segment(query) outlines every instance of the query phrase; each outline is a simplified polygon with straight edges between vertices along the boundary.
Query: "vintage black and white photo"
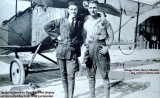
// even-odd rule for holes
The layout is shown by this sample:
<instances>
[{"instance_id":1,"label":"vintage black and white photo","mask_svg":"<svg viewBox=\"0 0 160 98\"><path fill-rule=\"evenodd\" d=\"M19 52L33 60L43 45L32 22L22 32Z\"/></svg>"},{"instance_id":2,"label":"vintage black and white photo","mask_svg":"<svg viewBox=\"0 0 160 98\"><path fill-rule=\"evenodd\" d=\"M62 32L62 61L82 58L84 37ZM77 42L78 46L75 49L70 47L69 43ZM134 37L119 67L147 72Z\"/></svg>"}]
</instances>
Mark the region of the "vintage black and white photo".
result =
<instances>
[{"instance_id":1,"label":"vintage black and white photo","mask_svg":"<svg viewBox=\"0 0 160 98\"><path fill-rule=\"evenodd\" d=\"M0 77L0 98L159 98L160 96L160 0L1 0L0 3Z\"/></svg>"}]
</instances>

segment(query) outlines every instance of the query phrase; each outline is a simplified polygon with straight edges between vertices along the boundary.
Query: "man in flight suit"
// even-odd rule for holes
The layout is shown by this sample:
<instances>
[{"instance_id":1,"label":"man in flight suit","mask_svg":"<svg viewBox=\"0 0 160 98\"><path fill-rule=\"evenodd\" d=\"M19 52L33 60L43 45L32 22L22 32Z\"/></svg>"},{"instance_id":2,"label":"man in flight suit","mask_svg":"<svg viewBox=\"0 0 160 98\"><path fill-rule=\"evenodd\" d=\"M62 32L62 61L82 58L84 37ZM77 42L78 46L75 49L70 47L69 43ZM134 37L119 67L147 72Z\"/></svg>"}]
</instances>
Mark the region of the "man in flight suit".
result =
<instances>
[{"instance_id":1,"label":"man in flight suit","mask_svg":"<svg viewBox=\"0 0 160 98\"><path fill-rule=\"evenodd\" d=\"M103 79L104 89L105 95L106 93L106 98L109 98L110 94L109 79L108 72L109 74L110 66L110 57L108 51L108 50L112 43L114 38L113 31L110 24L106 19L105 15L103 14L97 13L98 9L98 2L96 1L90 1L88 6L88 10L90 14L91 15L86 16L83 29L85 40L86 51L84 57L83 63L85 63L88 68L89 87L90 89L90 98L95 98L95 84L96 80L95 77L97 68L98 66L101 75Z\"/></svg>"},{"instance_id":2,"label":"man in flight suit","mask_svg":"<svg viewBox=\"0 0 160 98\"><path fill-rule=\"evenodd\" d=\"M78 58L80 55L80 49L82 42L82 37L83 21L79 20L77 17L78 10L77 6L74 2L70 2L68 8L68 17L57 19L50 22L44 27L45 31L53 38L51 39L56 39L59 35L61 38L59 42L56 51L56 55L58 64L60 68L62 81L63 86L65 95L65 98L73 98L75 81L75 72L79 70L78 62ZM58 32L54 32L58 29L60 30L58 34Z\"/></svg>"}]
</instances>

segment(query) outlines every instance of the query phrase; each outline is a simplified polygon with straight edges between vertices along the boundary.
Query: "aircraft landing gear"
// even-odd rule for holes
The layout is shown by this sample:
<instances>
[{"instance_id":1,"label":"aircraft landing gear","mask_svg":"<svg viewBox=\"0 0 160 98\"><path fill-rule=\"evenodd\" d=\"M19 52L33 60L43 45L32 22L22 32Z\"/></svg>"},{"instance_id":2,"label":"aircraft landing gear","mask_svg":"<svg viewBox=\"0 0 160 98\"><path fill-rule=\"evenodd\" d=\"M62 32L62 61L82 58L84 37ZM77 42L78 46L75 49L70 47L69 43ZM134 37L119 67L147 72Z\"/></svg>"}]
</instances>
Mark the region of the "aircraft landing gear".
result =
<instances>
[{"instance_id":1,"label":"aircraft landing gear","mask_svg":"<svg viewBox=\"0 0 160 98\"><path fill-rule=\"evenodd\" d=\"M24 83L25 79L25 72L24 67L22 63L19 59L15 58L16 59L13 59L10 65L10 78L13 84L16 85L22 85Z\"/></svg>"}]
</instances>

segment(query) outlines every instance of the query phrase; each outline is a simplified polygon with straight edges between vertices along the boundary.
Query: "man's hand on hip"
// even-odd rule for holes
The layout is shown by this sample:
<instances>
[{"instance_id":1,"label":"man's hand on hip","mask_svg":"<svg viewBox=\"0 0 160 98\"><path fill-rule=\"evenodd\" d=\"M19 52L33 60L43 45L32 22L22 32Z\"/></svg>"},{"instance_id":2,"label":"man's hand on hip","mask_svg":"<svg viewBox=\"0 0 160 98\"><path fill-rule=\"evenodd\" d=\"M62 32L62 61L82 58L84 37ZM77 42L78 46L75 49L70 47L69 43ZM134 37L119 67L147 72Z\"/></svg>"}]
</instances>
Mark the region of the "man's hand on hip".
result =
<instances>
[{"instance_id":1,"label":"man's hand on hip","mask_svg":"<svg viewBox=\"0 0 160 98\"><path fill-rule=\"evenodd\" d=\"M101 50L100 48L99 52L104 55L105 54L106 54L109 48L109 46L105 46L101 45Z\"/></svg>"}]
</instances>

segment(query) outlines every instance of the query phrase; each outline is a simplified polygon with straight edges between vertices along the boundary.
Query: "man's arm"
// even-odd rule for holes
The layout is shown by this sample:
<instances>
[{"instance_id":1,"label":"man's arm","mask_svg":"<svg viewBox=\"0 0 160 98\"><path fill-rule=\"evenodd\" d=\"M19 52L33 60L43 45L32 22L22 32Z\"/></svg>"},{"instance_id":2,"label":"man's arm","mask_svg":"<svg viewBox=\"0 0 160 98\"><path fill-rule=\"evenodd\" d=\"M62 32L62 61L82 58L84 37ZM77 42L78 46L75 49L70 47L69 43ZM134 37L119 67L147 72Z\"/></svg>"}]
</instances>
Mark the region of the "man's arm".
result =
<instances>
[{"instance_id":1,"label":"man's arm","mask_svg":"<svg viewBox=\"0 0 160 98\"><path fill-rule=\"evenodd\" d=\"M60 25L61 19L56 19L58 20L54 20L50 22L44 26L44 30L50 35L53 40L57 38L60 33L59 31L59 27Z\"/></svg>"},{"instance_id":2,"label":"man's arm","mask_svg":"<svg viewBox=\"0 0 160 98\"><path fill-rule=\"evenodd\" d=\"M89 19L89 15L88 15L84 18L84 22L82 32L83 44L86 45L87 43L87 35L86 26L85 22Z\"/></svg>"},{"instance_id":3,"label":"man's arm","mask_svg":"<svg viewBox=\"0 0 160 98\"><path fill-rule=\"evenodd\" d=\"M113 29L112 28L110 23L106 18L105 14L103 13L99 13L101 18L101 22L103 26L104 24L104 29L106 30L106 34L107 36L105 42L106 40L106 45L109 46L113 43L114 37Z\"/></svg>"},{"instance_id":4,"label":"man's arm","mask_svg":"<svg viewBox=\"0 0 160 98\"><path fill-rule=\"evenodd\" d=\"M110 23L106 20L104 21L103 21L105 25L105 26L104 30L105 28L107 35L106 33L107 37L105 38L106 46L103 46L102 44L102 49L100 51L101 54L106 54L108 50L112 44L114 39L114 35L113 30Z\"/></svg>"},{"instance_id":5,"label":"man's arm","mask_svg":"<svg viewBox=\"0 0 160 98\"><path fill-rule=\"evenodd\" d=\"M82 40L83 44L86 44L86 39L87 33L85 29L83 28L82 32L82 36L83 42Z\"/></svg>"},{"instance_id":6,"label":"man's arm","mask_svg":"<svg viewBox=\"0 0 160 98\"><path fill-rule=\"evenodd\" d=\"M105 41L106 41L106 45L109 46L111 46L113 42L114 38L114 35L113 30L110 23L108 21L107 23L107 27L106 28L107 32L106 32L108 35Z\"/></svg>"}]
</instances>

